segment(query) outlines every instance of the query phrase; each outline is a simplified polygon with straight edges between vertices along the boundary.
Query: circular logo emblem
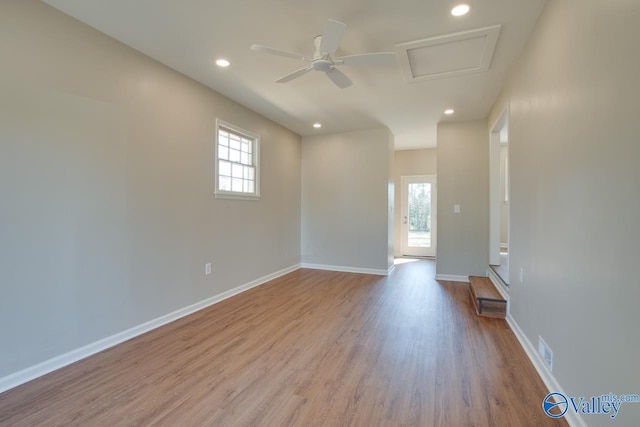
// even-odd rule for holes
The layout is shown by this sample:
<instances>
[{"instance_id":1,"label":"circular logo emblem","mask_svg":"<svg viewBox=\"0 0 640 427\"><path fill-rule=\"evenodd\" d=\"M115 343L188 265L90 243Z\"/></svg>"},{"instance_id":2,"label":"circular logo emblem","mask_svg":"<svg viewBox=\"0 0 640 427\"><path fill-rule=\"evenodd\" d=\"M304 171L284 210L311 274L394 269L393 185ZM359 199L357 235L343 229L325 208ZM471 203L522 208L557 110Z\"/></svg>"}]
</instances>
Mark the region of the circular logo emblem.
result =
<instances>
[{"instance_id":1,"label":"circular logo emblem","mask_svg":"<svg viewBox=\"0 0 640 427\"><path fill-rule=\"evenodd\" d=\"M568 400L562 393L554 392L549 394L544 398L542 406L545 412L549 417L554 418L559 418L563 416L566 412L568 408Z\"/></svg>"}]
</instances>

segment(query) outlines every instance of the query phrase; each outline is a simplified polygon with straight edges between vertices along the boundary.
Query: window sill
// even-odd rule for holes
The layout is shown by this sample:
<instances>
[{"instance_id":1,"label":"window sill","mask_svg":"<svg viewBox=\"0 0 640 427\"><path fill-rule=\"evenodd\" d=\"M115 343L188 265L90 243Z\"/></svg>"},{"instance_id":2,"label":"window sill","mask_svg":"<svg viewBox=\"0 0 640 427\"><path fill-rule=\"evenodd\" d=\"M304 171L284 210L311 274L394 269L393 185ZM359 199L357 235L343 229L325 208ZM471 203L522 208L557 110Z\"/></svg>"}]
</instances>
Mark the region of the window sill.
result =
<instances>
[{"instance_id":1,"label":"window sill","mask_svg":"<svg viewBox=\"0 0 640 427\"><path fill-rule=\"evenodd\" d=\"M216 199L221 199L244 200L260 200L261 196L254 194L248 194L228 192L215 192L214 194Z\"/></svg>"}]
</instances>

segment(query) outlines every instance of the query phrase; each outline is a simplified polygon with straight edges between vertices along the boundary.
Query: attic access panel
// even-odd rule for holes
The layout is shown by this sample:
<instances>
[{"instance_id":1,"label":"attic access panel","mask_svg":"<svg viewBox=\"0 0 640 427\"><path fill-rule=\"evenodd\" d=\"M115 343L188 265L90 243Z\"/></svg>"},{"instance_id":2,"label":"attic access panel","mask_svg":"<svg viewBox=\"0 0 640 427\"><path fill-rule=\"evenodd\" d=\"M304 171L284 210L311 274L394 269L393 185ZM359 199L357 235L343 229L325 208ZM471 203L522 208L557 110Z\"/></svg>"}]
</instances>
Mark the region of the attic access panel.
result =
<instances>
[{"instance_id":1,"label":"attic access panel","mask_svg":"<svg viewBox=\"0 0 640 427\"><path fill-rule=\"evenodd\" d=\"M434 37L396 45L396 50L407 82L413 82L454 76L480 72L485 72L489 69L501 26L496 25L478 29Z\"/></svg>"}]
</instances>

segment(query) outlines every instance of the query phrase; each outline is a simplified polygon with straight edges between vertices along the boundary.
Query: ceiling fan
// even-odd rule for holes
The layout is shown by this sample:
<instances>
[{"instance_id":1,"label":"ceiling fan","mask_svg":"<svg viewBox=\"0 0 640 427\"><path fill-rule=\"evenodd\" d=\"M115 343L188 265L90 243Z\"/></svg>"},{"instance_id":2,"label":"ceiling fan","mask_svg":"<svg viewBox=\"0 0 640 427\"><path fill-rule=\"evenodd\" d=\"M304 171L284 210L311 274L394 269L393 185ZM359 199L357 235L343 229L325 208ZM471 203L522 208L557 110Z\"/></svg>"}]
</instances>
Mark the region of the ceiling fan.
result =
<instances>
[{"instance_id":1,"label":"ceiling fan","mask_svg":"<svg viewBox=\"0 0 640 427\"><path fill-rule=\"evenodd\" d=\"M396 54L392 52L366 53L339 57L332 57L339 46L345 35L347 26L339 21L329 19L324 27L323 33L314 38L315 52L311 59L299 54L257 44L251 46L252 50L309 62L310 64L277 80L276 83L286 83L311 71L320 71L325 73L335 85L341 88L352 86L352 80L335 66L348 65L394 65Z\"/></svg>"}]
</instances>

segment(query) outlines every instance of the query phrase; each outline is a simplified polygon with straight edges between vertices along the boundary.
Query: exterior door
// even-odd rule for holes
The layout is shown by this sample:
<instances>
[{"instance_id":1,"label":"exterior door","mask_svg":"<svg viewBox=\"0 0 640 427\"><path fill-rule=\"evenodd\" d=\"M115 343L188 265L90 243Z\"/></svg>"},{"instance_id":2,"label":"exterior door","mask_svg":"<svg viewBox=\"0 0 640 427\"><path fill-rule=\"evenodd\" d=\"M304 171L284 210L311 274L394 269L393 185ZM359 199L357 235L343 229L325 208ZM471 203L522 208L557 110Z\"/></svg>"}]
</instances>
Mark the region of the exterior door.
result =
<instances>
[{"instance_id":1,"label":"exterior door","mask_svg":"<svg viewBox=\"0 0 640 427\"><path fill-rule=\"evenodd\" d=\"M436 257L436 175L422 175L420 176L401 176L402 196L402 210L401 214L402 224L402 255L407 256L413 256Z\"/></svg>"}]
</instances>

